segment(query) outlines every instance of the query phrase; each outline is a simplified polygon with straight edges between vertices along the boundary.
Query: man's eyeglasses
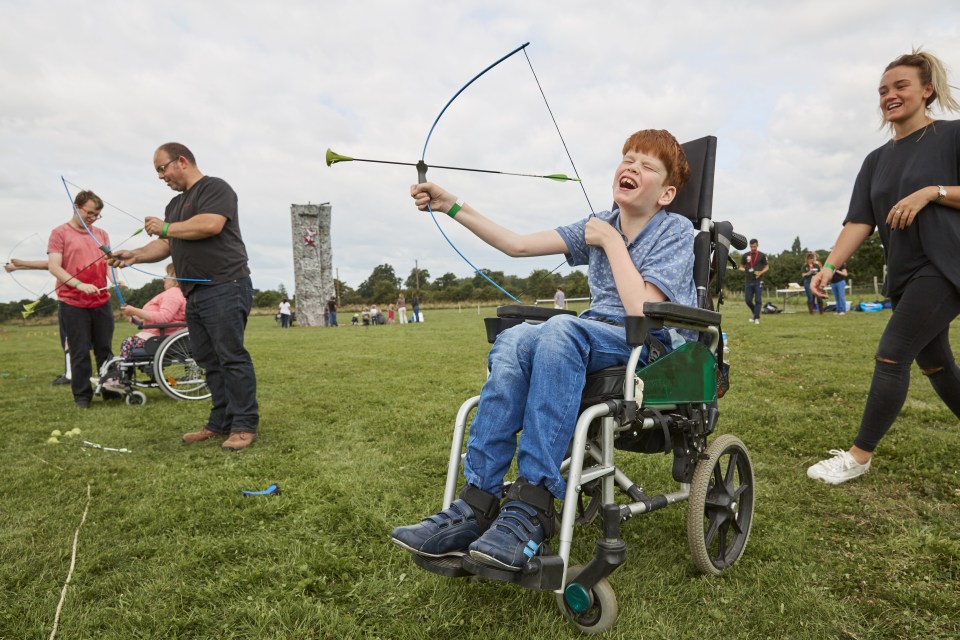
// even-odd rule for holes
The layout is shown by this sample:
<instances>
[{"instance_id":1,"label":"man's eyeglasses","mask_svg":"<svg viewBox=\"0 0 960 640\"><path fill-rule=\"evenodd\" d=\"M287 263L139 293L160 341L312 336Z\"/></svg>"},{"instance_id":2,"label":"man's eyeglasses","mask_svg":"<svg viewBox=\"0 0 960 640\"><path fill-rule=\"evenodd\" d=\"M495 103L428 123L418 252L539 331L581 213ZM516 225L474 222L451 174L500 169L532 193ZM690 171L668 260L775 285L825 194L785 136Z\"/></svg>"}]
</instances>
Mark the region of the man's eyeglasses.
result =
<instances>
[{"instance_id":1,"label":"man's eyeglasses","mask_svg":"<svg viewBox=\"0 0 960 640\"><path fill-rule=\"evenodd\" d=\"M81 208L79 212L95 220L96 220L102 217L102 213L96 211L92 212Z\"/></svg>"},{"instance_id":2,"label":"man's eyeglasses","mask_svg":"<svg viewBox=\"0 0 960 640\"><path fill-rule=\"evenodd\" d=\"M166 163L162 165L157 166L156 169L158 175L164 175L166 170L168 166L176 162L179 159L179 155L178 158L172 159Z\"/></svg>"}]
</instances>

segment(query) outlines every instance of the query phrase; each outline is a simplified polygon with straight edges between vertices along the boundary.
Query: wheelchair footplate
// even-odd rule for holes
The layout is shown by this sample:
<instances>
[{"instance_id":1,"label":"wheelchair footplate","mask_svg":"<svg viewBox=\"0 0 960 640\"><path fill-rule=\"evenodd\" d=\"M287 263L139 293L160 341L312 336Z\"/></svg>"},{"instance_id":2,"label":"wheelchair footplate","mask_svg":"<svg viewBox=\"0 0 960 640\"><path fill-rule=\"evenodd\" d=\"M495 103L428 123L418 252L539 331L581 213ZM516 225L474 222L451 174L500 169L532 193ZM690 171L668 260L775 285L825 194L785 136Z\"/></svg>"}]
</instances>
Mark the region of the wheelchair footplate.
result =
<instances>
[{"instance_id":1,"label":"wheelchair footplate","mask_svg":"<svg viewBox=\"0 0 960 640\"><path fill-rule=\"evenodd\" d=\"M441 576L451 578L468 577L474 574L463 568L463 561L470 557L464 554L460 555L451 555L440 557L429 557L410 552L410 554L414 562L418 567Z\"/></svg>"},{"instance_id":2,"label":"wheelchair footplate","mask_svg":"<svg viewBox=\"0 0 960 640\"><path fill-rule=\"evenodd\" d=\"M547 544L544 549L546 553L528 561L521 570L511 571L497 568L474 560L467 554L450 555L436 558L411 553L414 564L427 571L447 578L477 577L493 581L514 583L526 588L538 591L552 591L560 588L564 569L562 558L552 554Z\"/></svg>"}]
</instances>

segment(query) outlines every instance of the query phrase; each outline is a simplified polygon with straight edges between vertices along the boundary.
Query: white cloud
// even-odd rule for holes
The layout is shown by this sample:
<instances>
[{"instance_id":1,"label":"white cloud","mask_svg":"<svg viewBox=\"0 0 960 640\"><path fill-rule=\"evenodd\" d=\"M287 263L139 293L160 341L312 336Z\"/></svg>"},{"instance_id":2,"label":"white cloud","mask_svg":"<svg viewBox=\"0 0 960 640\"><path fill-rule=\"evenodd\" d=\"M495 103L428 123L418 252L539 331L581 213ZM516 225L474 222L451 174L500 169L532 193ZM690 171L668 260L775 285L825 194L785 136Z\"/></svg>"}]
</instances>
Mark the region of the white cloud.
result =
<instances>
[{"instance_id":1,"label":"white cloud","mask_svg":"<svg viewBox=\"0 0 960 640\"><path fill-rule=\"evenodd\" d=\"M437 112L463 83L500 56L529 40L529 54L595 209L610 206L609 181L624 138L639 127L669 128L684 140L714 133L720 139L714 215L733 223L773 253L787 247L797 235L808 246L829 247L839 228L855 175L865 154L885 140L877 121L875 86L884 64L913 45L923 44L960 70L959 8L953 1L935 0L907 21L898 2L673 3L481 2L374 1L257 3L248 1L140 3L0 0L0 18L9 28L0 43L0 213L4 226L1 254L38 230L44 235L71 214L58 176L97 191L108 201L138 216L159 215L172 194L154 175L150 162L155 146L173 139L192 147L204 172L227 179L239 194L242 226L257 287L293 286L288 206L309 201L333 203L334 266L353 287L386 261L405 277L416 260L433 275L470 273L425 215L415 211L406 193L415 176L413 168L354 163L325 167L326 147L351 156L416 161ZM522 53L486 75L453 103L433 134L426 156L431 163L545 173L572 172ZM578 185L431 170L430 176L508 226L530 231L572 221L588 209ZM439 220L459 248L479 266L523 274L536 267L554 268L560 258L519 262L500 255L446 220ZM108 207L103 225L117 242L136 229L136 223ZM8 277L0 278L0 300L20 299L27 294Z\"/></svg>"}]
</instances>

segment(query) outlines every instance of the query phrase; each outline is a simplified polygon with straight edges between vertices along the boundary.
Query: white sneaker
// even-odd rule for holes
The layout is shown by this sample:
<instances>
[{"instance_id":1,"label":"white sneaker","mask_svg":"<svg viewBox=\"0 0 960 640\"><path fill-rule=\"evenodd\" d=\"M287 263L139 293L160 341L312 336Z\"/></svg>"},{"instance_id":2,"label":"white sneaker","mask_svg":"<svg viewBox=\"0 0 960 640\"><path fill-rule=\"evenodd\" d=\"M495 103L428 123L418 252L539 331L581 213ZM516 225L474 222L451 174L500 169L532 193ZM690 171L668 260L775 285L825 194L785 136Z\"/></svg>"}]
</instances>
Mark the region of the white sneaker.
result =
<instances>
[{"instance_id":1,"label":"white sneaker","mask_svg":"<svg viewBox=\"0 0 960 640\"><path fill-rule=\"evenodd\" d=\"M759 325L760 323L760 319L758 318L753 321L755 323L753 324Z\"/></svg>"},{"instance_id":2,"label":"white sneaker","mask_svg":"<svg viewBox=\"0 0 960 640\"><path fill-rule=\"evenodd\" d=\"M748 322L752 324L754 321L754 320L752 317L748 319Z\"/></svg>"},{"instance_id":3,"label":"white sneaker","mask_svg":"<svg viewBox=\"0 0 960 640\"><path fill-rule=\"evenodd\" d=\"M822 481L832 485L840 484L858 477L868 472L871 464L870 460L864 464L859 464L848 451L834 450L828 451L834 457L820 461L807 469L807 474L809 478Z\"/></svg>"}]
</instances>

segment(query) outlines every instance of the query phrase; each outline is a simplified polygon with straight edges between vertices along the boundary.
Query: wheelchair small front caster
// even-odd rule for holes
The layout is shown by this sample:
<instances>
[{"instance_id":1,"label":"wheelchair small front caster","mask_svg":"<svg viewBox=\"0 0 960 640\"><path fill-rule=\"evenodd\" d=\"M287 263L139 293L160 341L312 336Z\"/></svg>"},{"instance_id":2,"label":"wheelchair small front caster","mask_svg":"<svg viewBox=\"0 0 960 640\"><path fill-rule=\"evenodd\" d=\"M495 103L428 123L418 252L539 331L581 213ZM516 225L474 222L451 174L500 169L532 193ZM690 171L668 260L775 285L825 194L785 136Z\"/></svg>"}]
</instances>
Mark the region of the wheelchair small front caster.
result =
<instances>
[{"instance_id":1,"label":"wheelchair small front caster","mask_svg":"<svg viewBox=\"0 0 960 640\"><path fill-rule=\"evenodd\" d=\"M602 579L589 590L576 583L576 578L584 568L581 564L569 568L567 575L567 586L564 593L556 595L557 604L562 614L584 634L593 635L602 633L613 627L618 617L618 606L615 592L606 578Z\"/></svg>"},{"instance_id":2,"label":"wheelchair small front caster","mask_svg":"<svg viewBox=\"0 0 960 640\"><path fill-rule=\"evenodd\" d=\"M147 400L145 394L139 391L131 391L126 397L124 402L128 405L142 405L146 404Z\"/></svg>"},{"instance_id":3,"label":"wheelchair small front caster","mask_svg":"<svg viewBox=\"0 0 960 640\"><path fill-rule=\"evenodd\" d=\"M706 575L719 575L721 571L737 562L745 550L751 529L754 506L754 478L749 453L742 441L732 435L726 434L715 439L706 450L706 457L697 463L687 507L687 529L689 546L697 568Z\"/></svg>"}]
</instances>

